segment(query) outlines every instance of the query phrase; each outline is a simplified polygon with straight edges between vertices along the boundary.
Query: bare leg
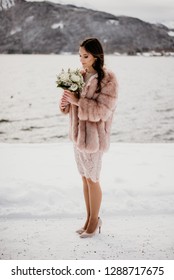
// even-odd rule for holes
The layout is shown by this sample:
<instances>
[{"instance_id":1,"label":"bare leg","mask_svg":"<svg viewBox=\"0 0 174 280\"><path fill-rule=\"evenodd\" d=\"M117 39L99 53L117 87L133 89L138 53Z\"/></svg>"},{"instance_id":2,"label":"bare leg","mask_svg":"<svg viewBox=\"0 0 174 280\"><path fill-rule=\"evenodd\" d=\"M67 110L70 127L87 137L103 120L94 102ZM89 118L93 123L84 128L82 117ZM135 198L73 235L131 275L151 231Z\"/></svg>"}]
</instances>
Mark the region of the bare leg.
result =
<instances>
[{"instance_id":1,"label":"bare leg","mask_svg":"<svg viewBox=\"0 0 174 280\"><path fill-rule=\"evenodd\" d=\"M83 190L85 202L86 206L87 218L84 226L82 227L86 230L89 220L90 215L90 211L89 196L89 190L87 181L86 177L82 176L83 184Z\"/></svg>"},{"instance_id":2,"label":"bare leg","mask_svg":"<svg viewBox=\"0 0 174 280\"><path fill-rule=\"evenodd\" d=\"M87 179L89 195L90 214L90 216L89 221L86 232L89 233L91 233L95 231L98 221L98 217L101 203L102 197L102 192L100 187L100 183L98 182L94 182L90 179Z\"/></svg>"}]
</instances>

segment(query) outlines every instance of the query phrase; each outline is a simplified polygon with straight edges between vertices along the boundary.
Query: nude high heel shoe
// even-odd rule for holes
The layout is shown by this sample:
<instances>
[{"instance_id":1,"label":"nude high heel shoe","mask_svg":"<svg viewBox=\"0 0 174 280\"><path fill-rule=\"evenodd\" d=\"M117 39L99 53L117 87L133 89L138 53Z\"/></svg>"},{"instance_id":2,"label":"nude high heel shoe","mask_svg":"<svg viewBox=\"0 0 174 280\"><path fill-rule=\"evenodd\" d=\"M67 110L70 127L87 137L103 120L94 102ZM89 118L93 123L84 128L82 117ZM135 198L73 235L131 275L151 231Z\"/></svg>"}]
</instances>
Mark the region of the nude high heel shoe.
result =
<instances>
[{"instance_id":1,"label":"nude high heel shoe","mask_svg":"<svg viewBox=\"0 0 174 280\"><path fill-rule=\"evenodd\" d=\"M99 233L101 233L102 220L99 218L98 219L98 223L96 229L95 228L94 232L90 233L87 233L85 230L80 236L80 238L84 238L93 237L96 233L99 228Z\"/></svg>"},{"instance_id":2,"label":"nude high heel shoe","mask_svg":"<svg viewBox=\"0 0 174 280\"><path fill-rule=\"evenodd\" d=\"M76 230L76 233L81 234L86 230L83 228L79 228L81 229Z\"/></svg>"}]
</instances>

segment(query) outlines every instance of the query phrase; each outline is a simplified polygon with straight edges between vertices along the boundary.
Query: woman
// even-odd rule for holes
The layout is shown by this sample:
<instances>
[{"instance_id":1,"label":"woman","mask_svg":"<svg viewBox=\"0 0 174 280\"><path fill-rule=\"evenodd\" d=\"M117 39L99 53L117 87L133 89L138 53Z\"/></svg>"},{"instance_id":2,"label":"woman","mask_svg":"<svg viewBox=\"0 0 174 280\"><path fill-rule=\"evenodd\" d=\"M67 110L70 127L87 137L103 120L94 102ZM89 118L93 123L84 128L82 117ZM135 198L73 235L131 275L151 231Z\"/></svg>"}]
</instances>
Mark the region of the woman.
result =
<instances>
[{"instance_id":1,"label":"woman","mask_svg":"<svg viewBox=\"0 0 174 280\"><path fill-rule=\"evenodd\" d=\"M117 82L114 74L104 67L104 53L101 43L95 38L88 38L80 46L79 50L80 60L83 67L82 74L83 75L85 84L79 98L69 91L65 90L60 101L60 110L65 114L69 113L70 117L70 137L74 144L75 159L76 159L78 170L82 177L84 196L86 206L87 218L83 227L77 231L81 238L92 237L101 226L102 223L99 217L99 213L102 197L102 193L99 180L103 153L107 151L109 147L110 137L110 132L113 115L116 107L117 91Z\"/></svg>"}]
</instances>

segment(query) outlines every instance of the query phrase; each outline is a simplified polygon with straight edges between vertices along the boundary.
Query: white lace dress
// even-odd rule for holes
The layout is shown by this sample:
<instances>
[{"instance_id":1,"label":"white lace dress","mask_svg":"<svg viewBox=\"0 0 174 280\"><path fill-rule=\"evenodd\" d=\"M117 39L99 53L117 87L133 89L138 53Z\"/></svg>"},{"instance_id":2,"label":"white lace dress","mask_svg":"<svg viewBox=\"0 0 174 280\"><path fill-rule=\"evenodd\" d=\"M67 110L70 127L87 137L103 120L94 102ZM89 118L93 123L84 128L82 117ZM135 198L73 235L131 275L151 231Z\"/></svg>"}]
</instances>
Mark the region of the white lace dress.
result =
<instances>
[{"instance_id":1,"label":"white lace dress","mask_svg":"<svg viewBox=\"0 0 174 280\"><path fill-rule=\"evenodd\" d=\"M76 160L78 170L81 176L86 176L84 177L89 178L94 182L95 182L99 181L100 173L102 165L102 158L103 152L99 151L95 153L88 153L77 150L79 149L74 145L75 160ZM84 76L85 83L96 73L89 73Z\"/></svg>"},{"instance_id":2,"label":"white lace dress","mask_svg":"<svg viewBox=\"0 0 174 280\"><path fill-rule=\"evenodd\" d=\"M78 150L76 146L74 145L75 160L76 160L78 170L81 176L86 176L84 177L89 178L94 182L95 182L99 181L100 173L102 165L102 160L103 152L101 151L99 151L95 153L89 153L83 152Z\"/></svg>"}]
</instances>

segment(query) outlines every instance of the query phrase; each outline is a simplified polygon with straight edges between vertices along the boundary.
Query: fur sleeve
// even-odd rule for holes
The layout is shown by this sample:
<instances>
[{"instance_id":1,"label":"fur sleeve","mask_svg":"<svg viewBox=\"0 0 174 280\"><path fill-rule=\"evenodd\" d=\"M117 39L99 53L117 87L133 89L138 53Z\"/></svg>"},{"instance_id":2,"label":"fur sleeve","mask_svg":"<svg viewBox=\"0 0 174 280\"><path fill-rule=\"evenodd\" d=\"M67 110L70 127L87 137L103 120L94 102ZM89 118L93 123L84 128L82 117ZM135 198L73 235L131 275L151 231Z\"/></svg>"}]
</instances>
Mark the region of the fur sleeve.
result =
<instances>
[{"instance_id":1,"label":"fur sleeve","mask_svg":"<svg viewBox=\"0 0 174 280\"><path fill-rule=\"evenodd\" d=\"M79 104L78 116L80 120L87 121L96 122L101 121L99 120L105 121L109 118L115 109L116 105L117 95L117 82L115 76L112 76L112 79L108 80L103 86L96 100L85 97L86 98L80 98L78 105Z\"/></svg>"}]
</instances>

